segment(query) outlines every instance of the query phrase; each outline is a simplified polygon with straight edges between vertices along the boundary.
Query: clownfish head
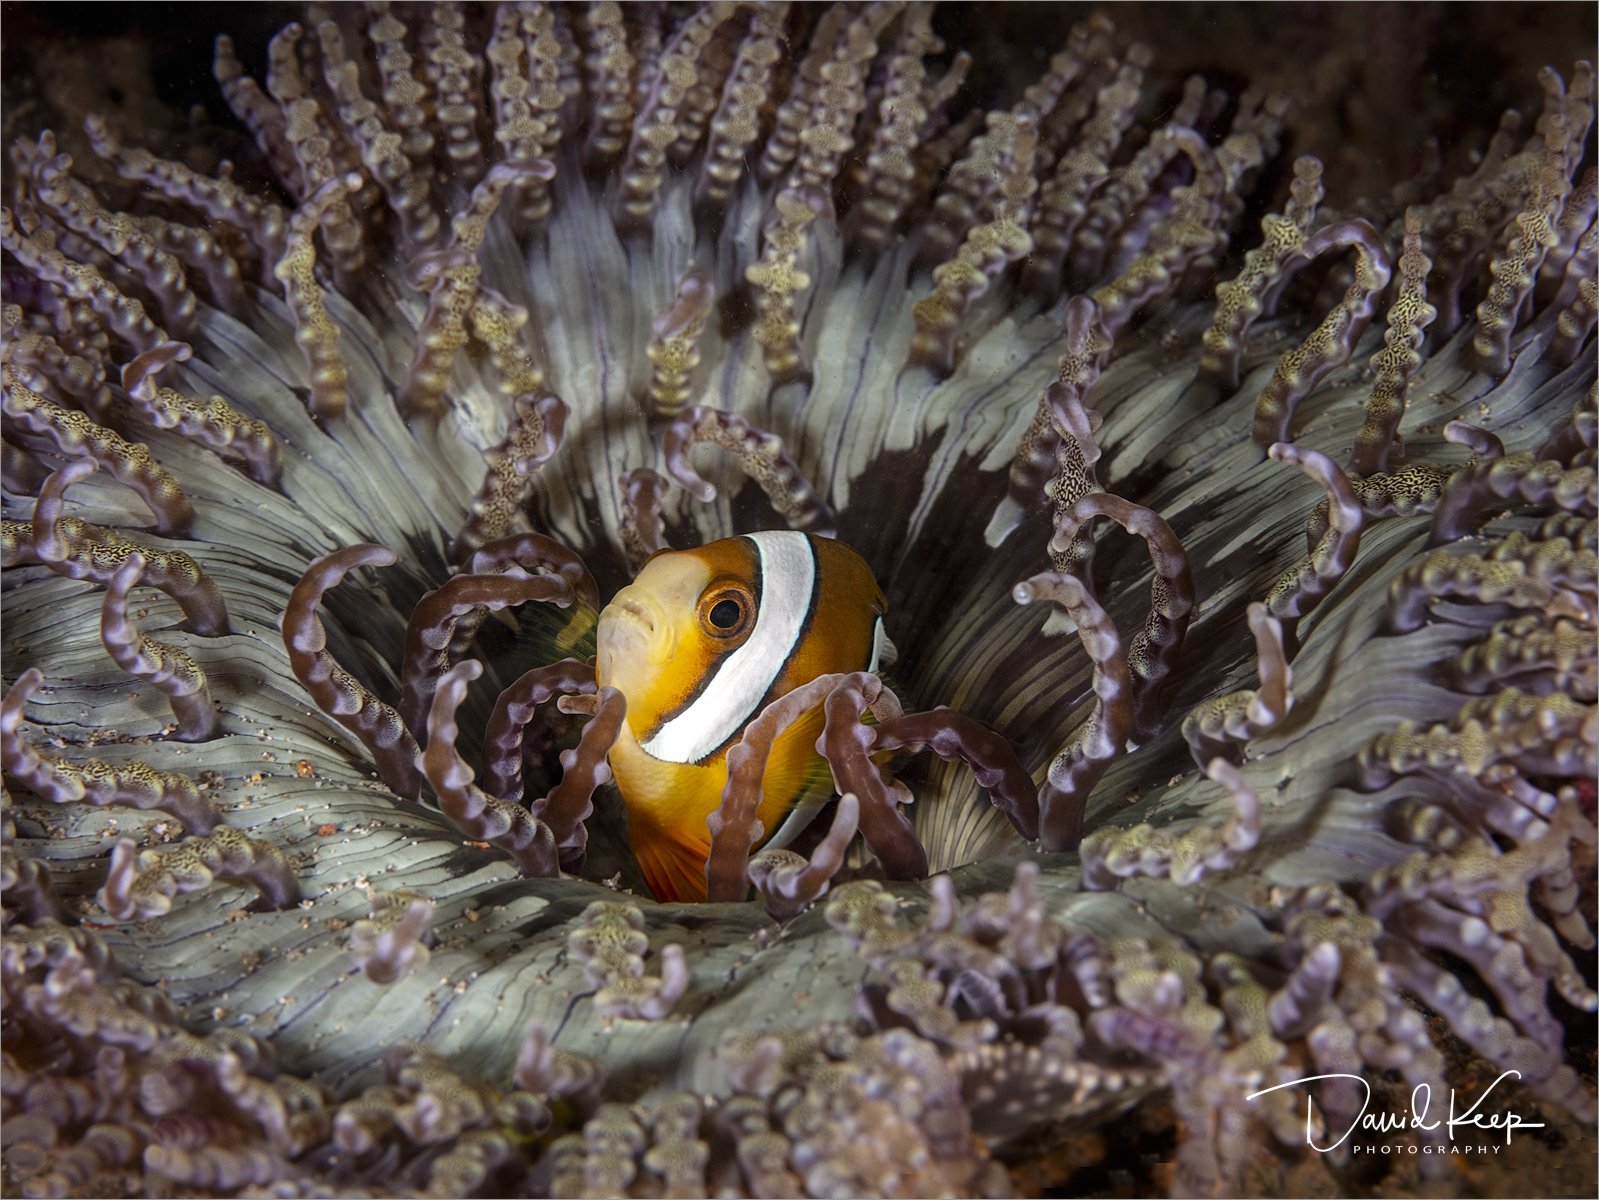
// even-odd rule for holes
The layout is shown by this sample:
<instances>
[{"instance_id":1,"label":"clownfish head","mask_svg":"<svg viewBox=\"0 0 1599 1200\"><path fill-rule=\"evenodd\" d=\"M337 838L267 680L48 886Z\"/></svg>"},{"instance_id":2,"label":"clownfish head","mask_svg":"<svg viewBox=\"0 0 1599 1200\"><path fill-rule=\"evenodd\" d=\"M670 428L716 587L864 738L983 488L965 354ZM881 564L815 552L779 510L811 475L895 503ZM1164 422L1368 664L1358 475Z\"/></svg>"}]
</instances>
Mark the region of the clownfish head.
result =
<instances>
[{"instance_id":1,"label":"clownfish head","mask_svg":"<svg viewBox=\"0 0 1599 1200\"><path fill-rule=\"evenodd\" d=\"M599 615L596 669L598 685L618 688L626 698L628 727L644 752L667 763L700 763L726 750L770 701L824 673L878 669L889 650L882 619L887 603L868 565L855 551L836 541L798 532L776 531L727 538L695 549L657 553Z\"/></svg>"}]
</instances>

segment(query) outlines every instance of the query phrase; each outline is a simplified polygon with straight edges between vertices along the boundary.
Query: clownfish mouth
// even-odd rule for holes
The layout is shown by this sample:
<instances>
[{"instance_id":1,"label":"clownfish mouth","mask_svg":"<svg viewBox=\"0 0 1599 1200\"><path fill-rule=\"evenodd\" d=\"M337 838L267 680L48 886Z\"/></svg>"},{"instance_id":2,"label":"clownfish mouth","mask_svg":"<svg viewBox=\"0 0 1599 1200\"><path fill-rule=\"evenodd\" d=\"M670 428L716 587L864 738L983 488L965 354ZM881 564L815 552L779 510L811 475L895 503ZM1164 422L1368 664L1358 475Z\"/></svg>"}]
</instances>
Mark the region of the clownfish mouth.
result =
<instances>
[{"instance_id":1,"label":"clownfish mouth","mask_svg":"<svg viewBox=\"0 0 1599 1200\"><path fill-rule=\"evenodd\" d=\"M626 661L661 661L670 654L670 633L670 628L663 616L648 599L627 595L625 589L601 611L597 631L597 663L602 679L613 679L617 664Z\"/></svg>"},{"instance_id":2,"label":"clownfish mouth","mask_svg":"<svg viewBox=\"0 0 1599 1200\"><path fill-rule=\"evenodd\" d=\"M617 596L607 608L613 616L624 614L638 622L646 633L653 634L656 628L655 618L646 605L626 596Z\"/></svg>"}]
</instances>

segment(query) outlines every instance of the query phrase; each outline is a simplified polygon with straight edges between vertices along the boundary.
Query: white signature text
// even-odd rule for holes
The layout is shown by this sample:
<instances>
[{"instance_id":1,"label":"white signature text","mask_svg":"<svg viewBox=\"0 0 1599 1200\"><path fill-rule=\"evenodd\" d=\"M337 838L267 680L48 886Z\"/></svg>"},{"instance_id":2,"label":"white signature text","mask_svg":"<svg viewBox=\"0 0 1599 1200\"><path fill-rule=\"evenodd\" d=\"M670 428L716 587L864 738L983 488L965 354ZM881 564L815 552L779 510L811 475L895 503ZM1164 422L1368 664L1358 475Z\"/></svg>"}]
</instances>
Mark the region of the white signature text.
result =
<instances>
[{"instance_id":1,"label":"white signature text","mask_svg":"<svg viewBox=\"0 0 1599 1200\"><path fill-rule=\"evenodd\" d=\"M1507 1146L1517 1129L1543 1128L1542 1122L1528 1122L1513 1112L1485 1113L1482 1106L1496 1086L1507 1078L1520 1078L1519 1071L1507 1070L1495 1079L1469 1107L1458 1111L1455 1091L1451 1088L1448 1119L1428 1119L1432 1098L1430 1085L1422 1082L1413 1090L1408 1112L1370 1113L1371 1087L1363 1078L1352 1074L1337 1073L1316 1075L1293 1080L1251 1093L1246 1099L1253 1100L1266 1094L1323 1080L1349 1080L1363 1088L1363 1099L1356 1117L1337 1139L1324 1146L1315 1141L1315 1108L1311 1098L1307 1096L1306 1144L1322 1154L1336 1149L1358 1130L1365 1133L1394 1133L1408 1130L1433 1131L1445 1126L1452 1142L1457 1128L1496 1132L1503 1129Z\"/></svg>"}]
</instances>

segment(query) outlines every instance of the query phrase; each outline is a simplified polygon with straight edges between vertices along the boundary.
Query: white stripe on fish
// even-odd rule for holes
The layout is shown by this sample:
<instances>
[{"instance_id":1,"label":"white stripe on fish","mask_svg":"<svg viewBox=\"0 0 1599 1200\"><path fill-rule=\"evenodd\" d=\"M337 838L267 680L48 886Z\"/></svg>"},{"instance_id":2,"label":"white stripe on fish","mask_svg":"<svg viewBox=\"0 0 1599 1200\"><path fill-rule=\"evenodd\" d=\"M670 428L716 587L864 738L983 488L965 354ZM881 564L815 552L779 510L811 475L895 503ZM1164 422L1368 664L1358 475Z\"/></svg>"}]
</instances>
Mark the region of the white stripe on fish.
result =
<instances>
[{"instance_id":1,"label":"white stripe on fish","mask_svg":"<svg viewBox=\"0 0 1599 1200\"><path fill-rule=\"evenodd\" d=\"M773 684L784 669L807 626L815 596L817 572L815 553L806 535L792 530L746 534L757 550L760 567L760 591L755 625L748 639L723 662L688 708L665 723L641 747L656 759L678 763L694 763L706 758L739 734L759 712Z\"/></svg>"}]
</instances>

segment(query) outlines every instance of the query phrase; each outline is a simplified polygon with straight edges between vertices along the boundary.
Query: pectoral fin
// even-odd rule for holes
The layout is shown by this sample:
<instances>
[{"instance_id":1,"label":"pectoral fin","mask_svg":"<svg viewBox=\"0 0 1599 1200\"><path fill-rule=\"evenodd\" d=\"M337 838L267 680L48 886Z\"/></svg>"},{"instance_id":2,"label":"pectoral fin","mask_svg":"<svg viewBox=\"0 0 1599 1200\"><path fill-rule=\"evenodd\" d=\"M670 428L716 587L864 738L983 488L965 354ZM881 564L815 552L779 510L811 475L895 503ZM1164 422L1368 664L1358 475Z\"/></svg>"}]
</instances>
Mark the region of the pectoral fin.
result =
<instances>
[{"instance_id":1,"label":"pectoral fin","mask_svg":"<svg viewBox=\"0 0 1599 1200\"><path fill-rule=\"evenodd\" d=\"M652 894L662 902L706 900L705 863L709 853L709 843L693 844L658 830L639 830L633 834L632 847L636 859Z\"/></svg>"}]
</instances>

